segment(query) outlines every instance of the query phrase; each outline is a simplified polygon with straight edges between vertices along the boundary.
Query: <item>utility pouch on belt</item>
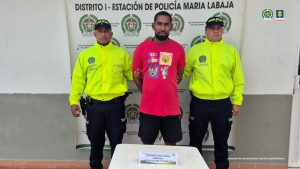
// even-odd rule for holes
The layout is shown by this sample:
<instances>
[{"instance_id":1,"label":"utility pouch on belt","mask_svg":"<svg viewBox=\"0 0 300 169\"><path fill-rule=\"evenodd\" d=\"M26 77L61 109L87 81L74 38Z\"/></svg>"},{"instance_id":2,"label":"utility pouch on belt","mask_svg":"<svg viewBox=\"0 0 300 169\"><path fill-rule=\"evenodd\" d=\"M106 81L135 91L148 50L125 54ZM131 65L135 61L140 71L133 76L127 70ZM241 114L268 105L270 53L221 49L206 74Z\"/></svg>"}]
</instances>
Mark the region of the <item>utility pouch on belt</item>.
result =
<instances>
[{"instance_id":1,"label":"utility pouch on belt","mask_svg":"<svg viewBox=\"0 0 300 169\"><path fill-rule=\"evenodd\" d=\"M80 101L80 105L82 112L83 115L87 115L86 114L87 103L85 98L81 96Z\"/></svg>"}]
</instances>

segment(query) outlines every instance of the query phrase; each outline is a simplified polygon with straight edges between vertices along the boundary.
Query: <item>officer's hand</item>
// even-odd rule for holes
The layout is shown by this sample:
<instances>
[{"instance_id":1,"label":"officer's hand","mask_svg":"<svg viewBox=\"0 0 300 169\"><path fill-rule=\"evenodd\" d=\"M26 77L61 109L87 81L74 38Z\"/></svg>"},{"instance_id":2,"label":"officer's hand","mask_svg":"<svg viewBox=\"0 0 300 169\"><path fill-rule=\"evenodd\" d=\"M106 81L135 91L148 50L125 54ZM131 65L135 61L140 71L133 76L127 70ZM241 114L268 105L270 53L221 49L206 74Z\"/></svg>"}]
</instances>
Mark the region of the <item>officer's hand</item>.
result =
<instances>
[{"instance_id":1,"label":"officer's hand","mask_svg":"<svg viewBox=\"0 0 300 169\"><path fill-rule=\"evenodd\" d=\"M75 104L73 105L71 105L71 111L73 116L75 117L79 117L81 113L81 111L79 105Z\"/></svg>"},{"instance_id":2,"label":"officer's hand","mask_svg":"<svg viewBox=\"0 0 300 169\"><path fill-rule=\"evenodd\" d=\"M232 113L234 116L239 114L240 110L240 106L236 105L233 105L232 109Z\"/></svg>"},{"instance_id":3,"label":"officer's hand","mask_svg":"<svg viewBox=\"0 0 300 169\"><path fill-rule=\"evenodd\" d=\"M140 69L138 69L135 71L134 72L135 79L136 78L142 79L142 70Z\"/></svg>"}]
</instances>

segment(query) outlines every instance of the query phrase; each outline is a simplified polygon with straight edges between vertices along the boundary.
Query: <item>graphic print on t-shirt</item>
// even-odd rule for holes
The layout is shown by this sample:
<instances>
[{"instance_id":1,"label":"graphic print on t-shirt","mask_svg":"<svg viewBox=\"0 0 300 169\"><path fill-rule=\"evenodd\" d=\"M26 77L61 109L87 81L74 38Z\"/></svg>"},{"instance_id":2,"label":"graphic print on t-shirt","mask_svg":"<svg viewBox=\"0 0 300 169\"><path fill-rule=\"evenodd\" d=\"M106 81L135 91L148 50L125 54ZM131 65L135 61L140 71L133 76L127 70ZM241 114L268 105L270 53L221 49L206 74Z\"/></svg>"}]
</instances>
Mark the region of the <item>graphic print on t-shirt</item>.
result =
<instances>
[{"instance_id":1,"label":"graphic print on t-shirt","mask_svg":"<svg viewBox=\"0 0 300 169\"><path fill-rule=\"evenodd\" d=\"M159 70L159 66L158 62L157 53L151 52L149 52L148 55L148 60L147 64L148 62L147 67L148 65L147 76L149 78L158 78Z\"/></svg>"},{"instance_id":2,"label":"graphic print on t-shirt","mask_svg":"<svg viewBox=\"0 0 300 169\"><path fill-rule=\"evenodd\" d=\"M161 67L161 71L163 79L167 79L166 78L168 75L168 70L169 66L163 66L165 67Z\"/></svg>"},{"instance_id":3,"label":"graphic print on t-shirt","mask_svg":"<svg viewBox=\"0 0 300 169\"><path fill-rule=\"evenodd\" d=\"M148 63L157 63L158 61L157 54L158 53L150 52L148 54L149 59L148 57Z\"/></svg>"},{"instance_id":4,"label":"graphic print on t-shirt","mask_svg":"<svg viewBox=\"0 0 300 169\"><path fill-rule=\"evenodd\" d=\"M158 62L158 58L153 57L149 57L148 62L149 63L157 63Z\"/></svg>"},{"instance_id":5,"label":"graphic print on t-shirt","mask_svg":"<svg viewBox=\"0 0 300 169\"><path fill-rule=\"evenodd\" d=\"M168 68L171 66L173 57L173 53L164 52L160 52L160 57L159 61L160 69L162 76L163 79L166 79L168 75Z\"/></svg>"},{"instance_id":6,"label":"graphic print on t-shirt","mask_svg":"<svg viewBox=\"0 0 300 169\"><path fill-rule=\"evenodd\" d=\"M164 52L160 52L160 57L159 64L162 65L171 66L172 62L173 53Z\"/></svg>"},{"instance_id":7,"label":"graphic print on t-shirt","mask_svg":"<svg viewBox=\"0 0 300 169\"><path fill-rule=\"evenodd\" d=\"M147 76L149 78L158 78L159 66L159 64L155 63L148 63L148 67Z\"/></svg>"}]
</instances>

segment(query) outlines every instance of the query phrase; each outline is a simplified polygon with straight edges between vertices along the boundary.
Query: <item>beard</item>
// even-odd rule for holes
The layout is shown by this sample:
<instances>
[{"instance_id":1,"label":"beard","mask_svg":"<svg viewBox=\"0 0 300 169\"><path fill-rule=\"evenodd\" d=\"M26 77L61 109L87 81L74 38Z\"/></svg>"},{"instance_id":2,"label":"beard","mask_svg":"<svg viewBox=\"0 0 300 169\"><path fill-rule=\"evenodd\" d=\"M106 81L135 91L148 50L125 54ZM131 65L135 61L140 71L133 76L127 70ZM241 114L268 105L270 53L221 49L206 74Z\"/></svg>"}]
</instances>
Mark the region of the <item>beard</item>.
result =
<instances>
[{"instance_id":1,"label":"beard","mask_svg":"<svg viewBox=\"0 0 300 169\"><path fill-rule=\"evenodd\" d=\"M168 39L169 34L164 35L160 35L156 33L155 36L158 40L163 41L167 39Z\"/></svg>"}]
</instances>

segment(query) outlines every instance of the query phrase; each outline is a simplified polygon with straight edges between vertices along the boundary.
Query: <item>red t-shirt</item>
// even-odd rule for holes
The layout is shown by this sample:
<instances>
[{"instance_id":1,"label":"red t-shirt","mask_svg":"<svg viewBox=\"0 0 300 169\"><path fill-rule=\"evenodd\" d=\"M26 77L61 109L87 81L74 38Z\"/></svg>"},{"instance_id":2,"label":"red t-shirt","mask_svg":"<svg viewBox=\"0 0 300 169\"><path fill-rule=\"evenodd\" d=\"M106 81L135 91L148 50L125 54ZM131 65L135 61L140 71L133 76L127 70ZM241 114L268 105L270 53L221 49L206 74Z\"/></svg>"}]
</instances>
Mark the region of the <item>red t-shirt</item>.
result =
<instances>
[{"instance_id":1,"label":"red t-shirt","mask_svg":"<svg viewBox=\"0 0 300 169\"><path fill-rule=\"evenodd\" d=\"M177 71L185 67L185 55L183 47L175 41L170 39L166 42L162 44L155 43L150 39L143 42L137 47L134 53L132 70L141 69L143 78L142 97L139 109L139 113L140 112L157 116L172 116L180 114L180 109L177 91L178 86L177 83Z\"/></svg>"}]
</instances>

